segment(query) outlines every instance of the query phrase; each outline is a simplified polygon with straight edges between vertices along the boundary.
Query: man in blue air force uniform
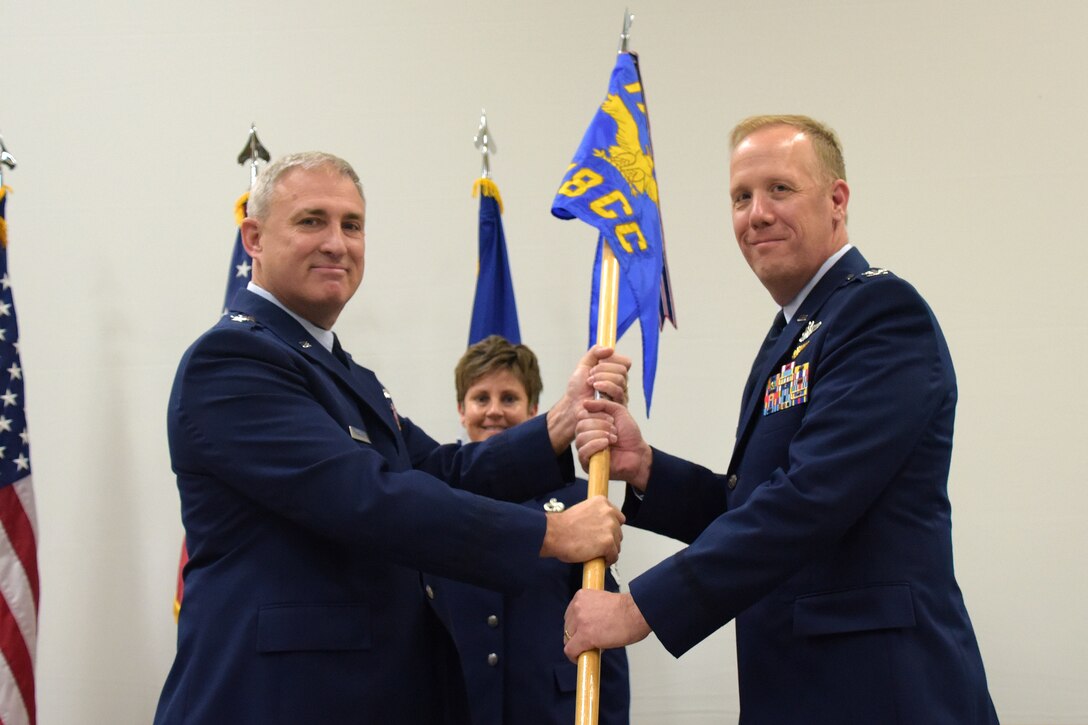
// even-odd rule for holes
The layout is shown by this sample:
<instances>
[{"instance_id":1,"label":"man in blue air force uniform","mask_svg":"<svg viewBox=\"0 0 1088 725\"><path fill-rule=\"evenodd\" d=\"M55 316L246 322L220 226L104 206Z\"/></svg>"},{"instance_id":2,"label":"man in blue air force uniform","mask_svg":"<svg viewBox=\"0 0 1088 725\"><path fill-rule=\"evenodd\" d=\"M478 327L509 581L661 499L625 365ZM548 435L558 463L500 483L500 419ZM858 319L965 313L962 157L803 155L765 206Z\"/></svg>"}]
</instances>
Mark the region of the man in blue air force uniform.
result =
<instances>
[{"instance_id":1,"label":"man in blue air force uniform","mask_svg":"<svg viewBox=\"0 0 1088 725\"><path fill-rule=\"evenodd\" d=\"M953 570L950 506L947 491L957 390L949 349L932 311L911 285L884 269L871 267L846 238L848 189L839 141L828 127L801 115L747 118L734 130L730 177L735 237L746 260L782 310L755 361L745 389L733 456L723 476L650 447L622 406L606 402L586 403L593 417L579 423L577 443L581 460L612 443L612 476L630 483L624 508L629 523L688 542L689 546L630 582L630 594L580 591L567 611L568 657L593 646L610 647L636 642L652 632L677 657L735 617L742 724L937 725L997 723L976 639Z\"/></svg>"},{"instance_id":2,"label":"man in blue air force uniform","mask_svg":"<svg viewBox=\"0 0 1088 725\"><path fill-rule=\"evenodd\" d=\"M516 592L540 555L575 562L602 555L612 562L617 557L622 517L602 496L556 515L474 494L519 501L564 484L573 473L569 452L577 409L597 389L608 395L622 396L628 360L595 348L580 361L561 401L546 414L482 444L441 446L396 410L391 397L372 372L352 362L339 346L331 327L362 279L364 244L364 201L357 175L346 162L324 153L288 155L267 167L253 189L241 235L254 264L252 284L235 298L229 313L186 352L179 365L168 409L169 446L179 489L190 559L185 569L185 600L179 618L177 655L160 698L155 723L467 723L464 688L453 644L431 607L442 594L423 584L421 570Z\"/></svg>"}]
</instances>

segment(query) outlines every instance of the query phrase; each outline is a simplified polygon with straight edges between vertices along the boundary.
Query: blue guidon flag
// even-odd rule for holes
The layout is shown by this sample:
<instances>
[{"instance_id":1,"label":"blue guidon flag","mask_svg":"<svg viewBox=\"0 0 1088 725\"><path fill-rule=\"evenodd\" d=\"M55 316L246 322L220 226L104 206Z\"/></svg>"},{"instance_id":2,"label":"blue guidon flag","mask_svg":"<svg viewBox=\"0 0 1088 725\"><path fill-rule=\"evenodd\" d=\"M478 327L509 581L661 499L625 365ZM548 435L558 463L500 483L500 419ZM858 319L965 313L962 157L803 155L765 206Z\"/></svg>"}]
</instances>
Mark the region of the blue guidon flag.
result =
<instances>
[{"instance_id":1,"label":"blue guidon flag","mask_svg":"<svg viewBox=\"0 0 1088 725\"><path fill-rule=\"evenodd\" d=\"M589 344L597 340L598 284L604 242L608 243L620 266L620 284L617 317L617 340L638 319L641 325L643 354L643 390L649 415L657 360L658 336L666 319L676 326L664 241L649 122L636 53L620 52L609 82L608 93L589 126L555 197L551 213L561 219L577 218L599 229L599 236L591 288Z\"/></svg>"}]
</instances>

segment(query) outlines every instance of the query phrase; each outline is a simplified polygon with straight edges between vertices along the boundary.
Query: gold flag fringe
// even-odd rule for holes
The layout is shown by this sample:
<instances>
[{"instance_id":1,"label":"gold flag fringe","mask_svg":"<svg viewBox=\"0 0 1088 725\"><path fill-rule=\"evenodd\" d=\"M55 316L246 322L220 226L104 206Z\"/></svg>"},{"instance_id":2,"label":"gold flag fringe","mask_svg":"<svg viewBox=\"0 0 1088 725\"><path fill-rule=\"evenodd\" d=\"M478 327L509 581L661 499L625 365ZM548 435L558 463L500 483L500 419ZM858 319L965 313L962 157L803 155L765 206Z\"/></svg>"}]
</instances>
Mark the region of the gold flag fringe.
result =
<instances>
[{"instance_id":1,"label":"gold flag fringe","mask_svg":"<svg viewBox=\"0 0 1088 725\"><path fill-rule=\"evenodd\" d=\"M241 195L235 203L234 212L237 227L241 225L246 215L246 206L249 196L249 192L247 191Z\"/></svg>"},{"instance_id":2,"label":"gold flag fringe","mask_svg":"<svg viewBox=\"0 0 1088 725\"><path fill-rule=\"evenodd\" d=\"M473 188L473 197L476 197L478 191L485 196L491 197L496 199L499 208L500 214L503 213L503 202L497 186L492 180L485 178L478 178L475 182Z\"/></svg>"},{"instance_id":3,"label":"gold flag fringe","mask_svg":"<svg viewBox=\"0 0 1088 725\"><path fill-rule=\"evenodd\" d=\"M0 217L0 246L6 249L8 242L6 220L2 217ZM10 191L10 187L6 186L0 187L0 201L6 196L8 191Z\"/></svg>"}]
</instances>

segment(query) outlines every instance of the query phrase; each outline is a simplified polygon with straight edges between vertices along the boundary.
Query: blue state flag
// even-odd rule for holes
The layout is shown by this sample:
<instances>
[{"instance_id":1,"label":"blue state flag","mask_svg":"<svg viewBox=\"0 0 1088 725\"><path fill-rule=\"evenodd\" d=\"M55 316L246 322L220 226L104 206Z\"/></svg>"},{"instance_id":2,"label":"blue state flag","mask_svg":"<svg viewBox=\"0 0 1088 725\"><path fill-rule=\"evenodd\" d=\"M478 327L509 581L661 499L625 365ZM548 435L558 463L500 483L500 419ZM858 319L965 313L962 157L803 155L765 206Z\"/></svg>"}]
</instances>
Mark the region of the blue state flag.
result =
<instances>
[{"instance_id":1,"label":"blue state flag","mask_svg":"<svg viewBox=\"0 0 1088 725\"><path fill-rule=\"evenodd\" d=\"M502 201L497 186L490 179L480 178L474 186L474 194L478 189L480 196L478 235L478 273L468 341L470 346L492 334L500 335L515 344L520 344L520 330L501 215L502 211Z\"/></svg>"},{"instance_id":2,"label":"blue state flag","mask_svg":"<svg viewBox=\"0 0 1088 725\"><path fill-rule=\"evenodd\" d=\"M598 283L604 242L608 244L619 262L620 282L617 318L617 340L637 319L640 323L643 351L643 390L649 415L657 360L658 336L666 318L676 324L664 246L663 232L648 115L636 53L620 53L610 79L608 93L586 132L559 189L551 213L562 219L577 218L599 229L599 236L593 275L589 320L591 345L597 340Z\"/></svg>"}]
</instances>

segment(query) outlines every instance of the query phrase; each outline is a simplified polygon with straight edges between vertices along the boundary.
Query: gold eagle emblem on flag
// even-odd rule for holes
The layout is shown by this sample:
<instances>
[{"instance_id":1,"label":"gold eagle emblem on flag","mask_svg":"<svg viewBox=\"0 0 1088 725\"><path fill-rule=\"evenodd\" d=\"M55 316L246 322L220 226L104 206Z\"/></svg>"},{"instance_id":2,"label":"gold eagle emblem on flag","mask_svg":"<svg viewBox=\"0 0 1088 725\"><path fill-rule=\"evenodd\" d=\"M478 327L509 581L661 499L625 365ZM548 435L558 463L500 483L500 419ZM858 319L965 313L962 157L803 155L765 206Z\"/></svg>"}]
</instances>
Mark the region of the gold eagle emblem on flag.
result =
<instances>
[{"instance_id":1,"label":"gold eagle emblem on flag","mask_svg":"<svg viewBox=\"0 0 1088 725\"><path fill-rule=\"evenodd\" d=\"M629 184L631 190L634 195L645 193L655 205L659 202L657 184L654 174L654 162L652 157L644 153L641 146L638 126L628 107L618 95L608 94L601 107L603 111L615 121L617 125L615 144L606 149L594 149L594 155L604 160L617 169Z\"/></svg>"}]
</instances>

